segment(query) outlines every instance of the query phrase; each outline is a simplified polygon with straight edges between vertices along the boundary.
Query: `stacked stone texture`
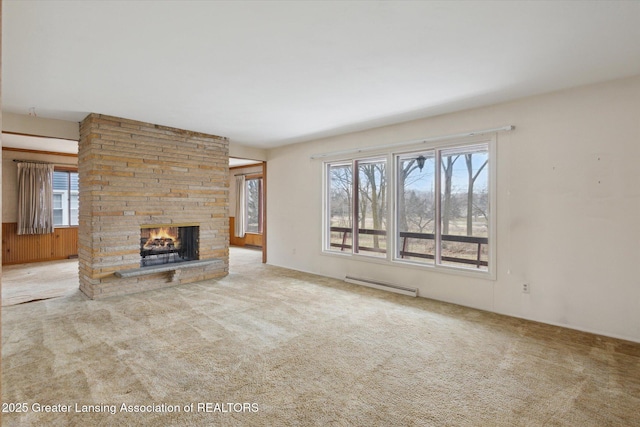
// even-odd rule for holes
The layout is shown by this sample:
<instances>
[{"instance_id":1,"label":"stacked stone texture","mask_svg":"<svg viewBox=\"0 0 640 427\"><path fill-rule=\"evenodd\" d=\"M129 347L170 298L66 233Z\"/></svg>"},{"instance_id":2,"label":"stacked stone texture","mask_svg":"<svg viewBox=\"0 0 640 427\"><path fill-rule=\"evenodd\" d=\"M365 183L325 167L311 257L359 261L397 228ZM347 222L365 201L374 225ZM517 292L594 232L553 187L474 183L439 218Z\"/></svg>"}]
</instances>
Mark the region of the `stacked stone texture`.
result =
<instances>
[{"instance_id":1,"label":"stacked stone texture","mask_svg":"<svg viewBox=\"0 0 640 427\"><path fill-rule=\"evenodd\" d=\"M165 273L123 279L115 276L115 271L140 267L140 227L146 225L199 225L199 251L200 259L218 258L224 260L222 264L180 270L179 283L186 283L224 276L228 273L229 212L228 207L228 142L226 138L92 113L81 123L79 150L79 260L80 288L90 299L126 294L175 285Z\"/></svg>"}]
</instances>

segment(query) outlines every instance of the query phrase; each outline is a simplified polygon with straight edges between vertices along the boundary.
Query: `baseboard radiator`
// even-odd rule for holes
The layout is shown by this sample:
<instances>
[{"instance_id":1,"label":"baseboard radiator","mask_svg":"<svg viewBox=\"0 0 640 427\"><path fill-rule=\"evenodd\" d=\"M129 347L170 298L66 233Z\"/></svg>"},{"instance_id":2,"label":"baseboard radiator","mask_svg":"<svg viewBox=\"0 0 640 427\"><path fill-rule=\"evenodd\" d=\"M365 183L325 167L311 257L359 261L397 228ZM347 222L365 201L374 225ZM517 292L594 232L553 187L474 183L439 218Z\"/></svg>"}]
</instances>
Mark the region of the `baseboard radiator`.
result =
<instances>
[{"instance_id":1,"label":"baseboard radiator","mask_svg":"<svg viewBox=\"0 0 640 427\"><path fill-rule=\"evenodd\" d=\"M405 287L369 279L361 278L357 278L347 275L345 278L345 282L354 284L361 285L373 288L397 293L410 296L417 297L418 295L418 288L413 288Z\"/></svg>"}]
</instances>

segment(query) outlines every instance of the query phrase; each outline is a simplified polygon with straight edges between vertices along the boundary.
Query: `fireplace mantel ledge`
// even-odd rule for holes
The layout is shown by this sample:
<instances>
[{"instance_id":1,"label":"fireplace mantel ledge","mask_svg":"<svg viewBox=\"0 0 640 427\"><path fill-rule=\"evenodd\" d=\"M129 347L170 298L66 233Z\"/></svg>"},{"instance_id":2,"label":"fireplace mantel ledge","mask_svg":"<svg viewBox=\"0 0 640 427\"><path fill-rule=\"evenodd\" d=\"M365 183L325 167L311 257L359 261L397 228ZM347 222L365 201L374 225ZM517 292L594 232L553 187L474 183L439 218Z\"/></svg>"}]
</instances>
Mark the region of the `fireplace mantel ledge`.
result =
<instances>
[{"instance_id":1,"label":"fireplace mantel ledge","mask_svg":"<svg viewBox=\"0 0 640 427\"><path fill-rule=\"evenodd\" d=\"M175 271L184 269L200 267L208 265L223 263L222 259L215 258L211 259L197 260L183 262L149 266L145 267L130 269L116 271L114 274L120 278L127 278L140 276L164 272Z\"/></svg>"}]
</instances>

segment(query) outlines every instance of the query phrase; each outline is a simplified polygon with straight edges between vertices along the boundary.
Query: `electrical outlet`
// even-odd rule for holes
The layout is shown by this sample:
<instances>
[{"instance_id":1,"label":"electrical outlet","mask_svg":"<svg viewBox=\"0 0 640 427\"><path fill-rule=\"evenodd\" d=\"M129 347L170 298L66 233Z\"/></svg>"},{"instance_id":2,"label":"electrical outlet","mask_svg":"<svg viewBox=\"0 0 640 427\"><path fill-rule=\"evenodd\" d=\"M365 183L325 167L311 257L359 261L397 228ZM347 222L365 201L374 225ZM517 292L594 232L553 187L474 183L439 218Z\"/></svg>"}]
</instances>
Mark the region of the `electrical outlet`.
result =
<instances>
[{"instance_id":1,"label":"electrical outlet","mask_svg":"<svg viewBox=\"0 0 640 427\"><path fill-rule=\"evenodd\" d=\"M528 283L523 283L522 288L522 292L528 294L530 293L530 284Z\"/></svg>"}]
</instances>

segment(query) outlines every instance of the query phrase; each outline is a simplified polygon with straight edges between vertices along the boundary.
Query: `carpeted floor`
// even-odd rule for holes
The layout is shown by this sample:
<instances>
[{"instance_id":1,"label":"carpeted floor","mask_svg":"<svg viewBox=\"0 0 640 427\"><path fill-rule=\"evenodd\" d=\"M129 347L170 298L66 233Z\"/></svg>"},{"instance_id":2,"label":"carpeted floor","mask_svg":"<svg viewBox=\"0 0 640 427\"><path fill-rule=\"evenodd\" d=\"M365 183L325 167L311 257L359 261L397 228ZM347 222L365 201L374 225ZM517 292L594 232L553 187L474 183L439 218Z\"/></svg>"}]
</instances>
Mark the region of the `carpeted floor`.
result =
<instances>
[{"instance_id":1,"label":"carpeted floor","mask_svg":"<svg viewBox=\"0 0 640 427\"><path fill-rule=\"evenodd\" d=\"M276 426L640 426L640 345L520 320L420 298L407 297L347 284L336 280L259 264L231 253L231 273L227 278L99 301L89 301L79 294L2 308L2 403L26 403L27 413L3 413L3 426L28 425ZM45 409L71 412L41 412Z\"/></svg>"}]
</instances>

